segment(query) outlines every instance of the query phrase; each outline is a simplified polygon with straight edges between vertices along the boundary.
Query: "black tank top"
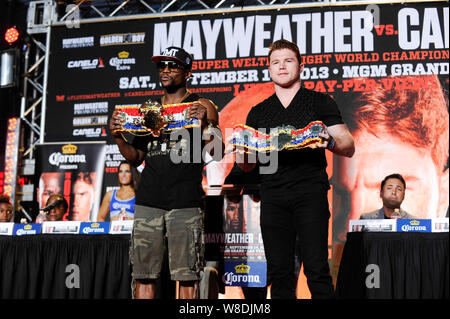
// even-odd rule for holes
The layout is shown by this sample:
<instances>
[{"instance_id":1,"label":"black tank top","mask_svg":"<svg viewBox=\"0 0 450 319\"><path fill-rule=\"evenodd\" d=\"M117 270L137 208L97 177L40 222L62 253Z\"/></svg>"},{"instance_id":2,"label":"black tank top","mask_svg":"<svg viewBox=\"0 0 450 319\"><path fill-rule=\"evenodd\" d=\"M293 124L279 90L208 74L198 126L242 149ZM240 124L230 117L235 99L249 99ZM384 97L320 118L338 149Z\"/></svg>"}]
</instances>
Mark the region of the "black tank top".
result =
<instances>
[{"instance_id":1,"label":"black tank top","mask_svg":"<svg viewBox=\"0 0 450 319\"><path fill-rule=\"evenodd\" d=\"M202 187L202 174L204 162L202 156L202 150L204 145L200 128L189 128L191 129L173 131L179 136L172 135L172 138L177 137L177 140L171 139L170 133L163 133L157 138L151 136L139 137L135 137L132 144L137 148L146 153L145 162L145 167L141 175L140 182L136 196L136 204L150 207L154 207L169 210L179 208L201 207L202 199L204 195ZM199 95L192 93L182 102L194 102L201 98Z\"/></svg>"}]
</instances>

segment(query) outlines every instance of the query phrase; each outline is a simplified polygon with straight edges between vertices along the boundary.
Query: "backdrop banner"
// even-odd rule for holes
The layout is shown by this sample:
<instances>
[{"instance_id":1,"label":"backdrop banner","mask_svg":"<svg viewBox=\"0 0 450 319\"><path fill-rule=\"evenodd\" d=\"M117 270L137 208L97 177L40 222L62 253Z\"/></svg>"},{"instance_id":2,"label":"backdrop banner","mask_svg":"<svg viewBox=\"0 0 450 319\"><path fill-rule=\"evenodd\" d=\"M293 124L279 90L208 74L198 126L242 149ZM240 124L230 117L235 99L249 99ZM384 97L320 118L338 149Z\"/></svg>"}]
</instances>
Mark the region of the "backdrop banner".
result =
<instances>
[{"instance_id":1,"label":"backdrop banner","mask_svg":"<svg viewBox=\"0 0 450 319\"><path fill-rule=\"evenodd\" d=\"M101 199L101 193L104 165L104 159L106 151L106 145L104 142L96 143L82 143L61 143L41 144L37 146L36 157L36 199L40 209L46 206L46 202L51 194L62 194L70 205L62 220L86 221L96 221L99 206Z\"/></svg>"},{"instance_id":2,"label":"backdrop banner","mask_svg":"<svg viewBox=\"0 0 450 319\"><path fill-rule=\"evenodd\" d=\"M79 28L69 28L63 25L52 27L52 32L45 130L45 142L86 141L106 141L105 157L97 156L90 165L101 165L96 161L104 161L102 194L117 183L117 168L122 157L107 128L108 120L117 106L138 106L147 100L157 100L163 93L156 69L150 58L169 46L181 46L194 56L192 75L188 83L190 90L212 100L218 107L221 127L227 144L234 125L244 124L250 109L273 94L274 90L268 70L268 55L270 43L281 38L296 42L301 50L304 67L301 77L303 87L328 94L334 98L355 140L356 152L350 160L327 152L327 170L331 186L329 199L332 215L329 236L329 250L332 272L335 279L350 219L358 219L362 213L373 211L382 207L378 189L383 178L392 173L401 173L407 184L403 209L420 219L448 217L449 187L448 153L449 149L448 89L449 61L449 2L436 2L373 4L354 4L343 6L293 6L268 7L257 11L249 10L153 17L108 22L82 23ZM220 162L206 164L204 184L221 185L233 166L233 155L228 155Z\"/></svg>"}]
</instances>

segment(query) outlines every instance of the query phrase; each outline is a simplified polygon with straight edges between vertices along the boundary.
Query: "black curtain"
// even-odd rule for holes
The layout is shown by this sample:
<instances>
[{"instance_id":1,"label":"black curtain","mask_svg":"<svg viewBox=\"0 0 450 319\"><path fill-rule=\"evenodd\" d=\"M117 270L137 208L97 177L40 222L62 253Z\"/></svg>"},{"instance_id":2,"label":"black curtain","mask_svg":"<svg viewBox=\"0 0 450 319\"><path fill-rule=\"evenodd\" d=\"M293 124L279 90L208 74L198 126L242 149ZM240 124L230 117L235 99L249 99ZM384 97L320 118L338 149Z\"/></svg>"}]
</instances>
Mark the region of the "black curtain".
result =
<instances>
[{"instance_id":1,"label":"black curtain","mask_svg":"<svg viewBox=\"0 0 450 319\"><path fill-rule=\"evenodd\" d=\"M119 298L131 298L131 280L129 260L129 245L130 235L47 235L43 234L28 236L0 236L0 298L61 298L66 299ZM76 266L79 270L79 288L67 288L66 279L70 286L76 283Z\"/></svg>"},{"instance_id":2,"label":"black curtain","mask_svg":"<svg viewBox=\"0 0 450 319\"><path fill-rule=\"evenodd\" d=\"M449 299L449 248L448 243L449 233L356 233L347 233L347 241L345 245L340 266L336 288L338 297L343 298L396 299ZM366 281L369 276L374 275L373 264L379 268L379 287L366 287ZM367 269L368 264L372 266Z\"/></svg>"}]
</instances>

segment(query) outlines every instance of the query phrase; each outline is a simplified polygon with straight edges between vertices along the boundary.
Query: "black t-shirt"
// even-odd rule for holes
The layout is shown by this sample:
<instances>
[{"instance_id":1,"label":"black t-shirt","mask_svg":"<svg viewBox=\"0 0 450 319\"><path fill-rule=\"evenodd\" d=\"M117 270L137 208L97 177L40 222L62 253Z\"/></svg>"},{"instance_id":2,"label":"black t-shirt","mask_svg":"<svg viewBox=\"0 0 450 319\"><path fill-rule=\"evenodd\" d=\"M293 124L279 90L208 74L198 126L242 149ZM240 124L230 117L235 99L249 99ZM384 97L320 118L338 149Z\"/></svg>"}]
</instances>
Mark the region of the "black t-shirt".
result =
<instances>
[{"instance_id":1,"label":"black t-shirt","mask_svg":"<svg viewBox=\"0 0 450 319\"><path fill-rule=\"evenodd\" d=\"M146 153L145 160L145 167L141 175L139 186L136 195L136 204L139 205L158 208L168 210L179 208L201 207L204 194L202 187L202 174L204 162L201 154L204 144L201 138L201 128L190 128L184 132L189 132L189 136L179 137L178 140L170 140L170 133L163 133L157 138L151 136L135 137L132 143L132 145ZM175 158L179 160L184 156L185 158L189 157L189 161L175 163L171 157L171 152L177 152ZM200 96L196 94L190 94L184 102L193 102L198 100ZM185 145L181 148L189 151L189 153L182 153L178 145ZM194 138L200 139L200 144L193 143Z\"/></svg>"},{"instance_id":2,"label":"black t-shirt","mask_svg":"<svg viewBox=\"0 0 450 319\"><path fill-rule=\"evenodd\" d=\"M291 125L298 129L306 127L311 121L322 121L327 127L338 124L344 124L337 105L333 99L327 95L306 89L302 87L297 93L289 106L286 109L275 94L251 109L247 117L246 125L270 134L270 128L285 125ZM278 153L278 168L276 172L272 174L260 174L261 186L261 191L268 190L275 192L283 192L290 189L304 191L321 188L322 189L329 189L328 177L326 173L326 168L327 164L324 149L314 149L306 148L298 150L284 150Z\"/></svg>"},{"instance_id":3,"label":"black t-shirt","mask_svg":"<svg viewBox=\"0 0 450 319\"><path fill-rule=\"evenodd\" d=\"M245 172L239 167L237 163L234 163L232 169L225 179L223 184L242 185L257 185L261 182L259 182L259 178L258 169L256 168L253 170L249 172Z\"/></svg>"}]
</instances>

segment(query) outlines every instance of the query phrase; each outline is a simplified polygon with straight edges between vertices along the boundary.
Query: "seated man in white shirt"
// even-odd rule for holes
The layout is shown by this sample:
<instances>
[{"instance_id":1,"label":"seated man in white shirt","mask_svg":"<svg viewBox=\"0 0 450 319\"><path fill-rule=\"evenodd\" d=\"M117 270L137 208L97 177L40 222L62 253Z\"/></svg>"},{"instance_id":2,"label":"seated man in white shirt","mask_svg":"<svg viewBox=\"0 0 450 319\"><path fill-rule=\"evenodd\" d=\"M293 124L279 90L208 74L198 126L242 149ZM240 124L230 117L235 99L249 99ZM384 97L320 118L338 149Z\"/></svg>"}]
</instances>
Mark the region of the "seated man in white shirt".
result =
<instances>
[{"instance_id":1,"label":"seated man in white shirt","mask_svg":"<svg viewBox=\"0 0 450 319\"><path fill-rule=\"evenodd\" d=\"M380 193L380 197L383 203L383 207L377 210L367 213L361 215L360 219L389 219L393 218L400 219L416 219L416 217L408 213L400 207L404 199L405 195L406 187L406 183L403 177L399 174L391 174L384 178L381 184Z\"/></svg>"}]
</instances>

